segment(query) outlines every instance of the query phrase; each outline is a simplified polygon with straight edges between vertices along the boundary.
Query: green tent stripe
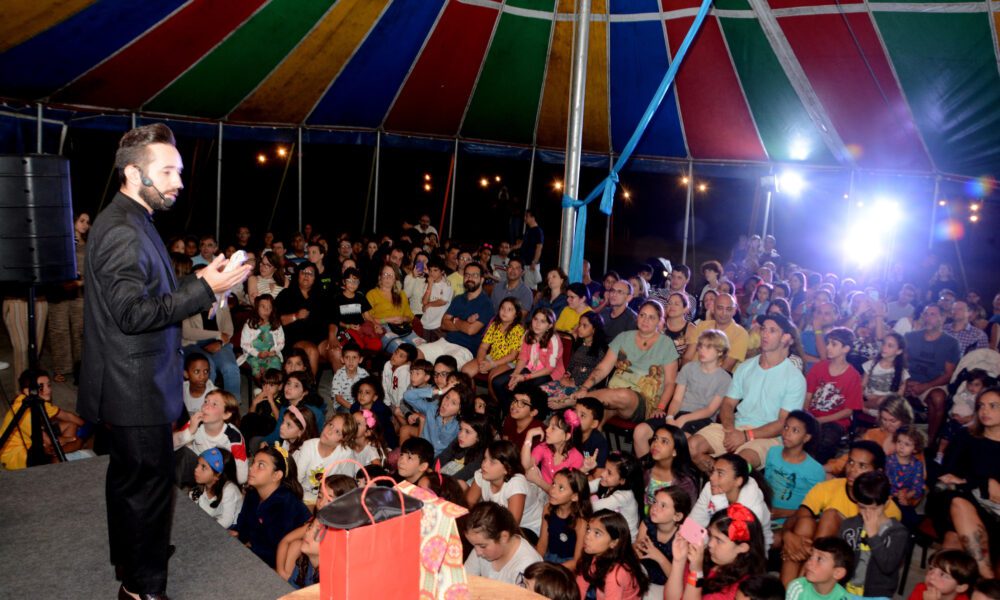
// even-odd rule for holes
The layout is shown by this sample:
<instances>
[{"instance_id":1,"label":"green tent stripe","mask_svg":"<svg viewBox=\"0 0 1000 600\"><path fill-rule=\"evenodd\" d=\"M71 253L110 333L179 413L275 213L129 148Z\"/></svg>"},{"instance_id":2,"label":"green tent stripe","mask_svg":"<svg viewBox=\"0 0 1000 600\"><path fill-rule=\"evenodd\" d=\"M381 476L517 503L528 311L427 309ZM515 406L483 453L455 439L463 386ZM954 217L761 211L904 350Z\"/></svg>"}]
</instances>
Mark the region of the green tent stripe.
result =
<instances>
[{"instance_id":1,"label":"green tent stripe","mask_svg":"<svg viewBox=\"0 0 1000 600\"><path fill-rule=\"evenodd\" d=\"M336 0L273 0L216 48L147 104L144 109L151 111L216 118L222 117L238 104L276 67L303 38Z\"/></svg>"},{"instance_id":2,"label":"green tent stripe","mask_svg":"<svg viewBox=\"0 0 1000 600\"><path fill-rule=\"evenodd\" d=\"M1000 84L988 13L905 13L875 12L875 18L918 127L938 169L946 172L989 173L1000 158Z\"/></svg>"},{"instance_id":3,"label":"green tent stripe","mask_svg":"<svg viewBox=\"0 0 1000 600\"><path fill-rule=\"evenodd\" d=\"M820 133L808 114L773 51L758 21L754 19L719 18L736 69L763 143L771 160L778 161L793 161L792 148L803 144L810 150L805 160L809 163L831 164L835 162Z\"/></svg>"},{"instance_id":4,"label":"green tent stripe","mask_svg":"<svg viewBox=\"0 0 1000 600\"><path fill-rule=\"evenodd\" d=\"M528 18L505 13L501 17L472 98L462 129L462 136L519 143L532 143L536 117L541 94L551 29L553 25L551 20ZM518 0L509 4L523 8L553 11L553 0Z\"/></svg>"},{"instance_id":5,"label":"green tent stripe","mask_svg":"<svg viewBox=\"0 0 1000 600\"><path fill-rule=\"evenodd\" d=\"M745 11L753 10L747 0L715 0L714 7L717 10L747 10Z\"/></svg>"}]
</instances>

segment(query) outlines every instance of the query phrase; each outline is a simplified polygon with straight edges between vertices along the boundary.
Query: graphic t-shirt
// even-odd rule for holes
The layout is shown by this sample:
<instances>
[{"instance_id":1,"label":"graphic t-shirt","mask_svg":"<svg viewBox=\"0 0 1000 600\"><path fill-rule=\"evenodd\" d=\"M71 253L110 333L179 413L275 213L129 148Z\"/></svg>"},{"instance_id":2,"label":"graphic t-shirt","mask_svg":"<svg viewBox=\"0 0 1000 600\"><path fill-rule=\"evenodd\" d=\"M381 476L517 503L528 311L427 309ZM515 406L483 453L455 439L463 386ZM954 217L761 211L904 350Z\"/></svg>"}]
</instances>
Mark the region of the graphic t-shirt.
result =
<instances>
[{"instance_id":1,"label":"graphic t-shirt","mask_svg":"<svg viewBox=\"0 0 1000 600\"><path fill-rule=\"evenodd\" d=\"M835 376L830 373L830 363L826 359L815 364L807 375L807 392L812 395L807 409L814 417L821 418L848 409L852 411L863 409L861 378L856 369L848 365L843 373ZM846 428L850 427L851 415L837 420L836 423Z\"/></svg>"},{"instance_id":2,"label":"graphic t-shirt","mask_svg":"<svg viewBox=\"0 0 1000 600\"><path fill-rule=\"evenodd\" d=\"M800 463L790 463L782 457L783 446L779 445L769 449L766 457L764 473L767 482L772 490L772 502L773 508L788 510L795 510L799 508L808 492L817 484L825 480L825 473L822 465L809 455ZM785 519L774 519L773 524L778 525L783 523Z\"/></svg>"}]
</instances>

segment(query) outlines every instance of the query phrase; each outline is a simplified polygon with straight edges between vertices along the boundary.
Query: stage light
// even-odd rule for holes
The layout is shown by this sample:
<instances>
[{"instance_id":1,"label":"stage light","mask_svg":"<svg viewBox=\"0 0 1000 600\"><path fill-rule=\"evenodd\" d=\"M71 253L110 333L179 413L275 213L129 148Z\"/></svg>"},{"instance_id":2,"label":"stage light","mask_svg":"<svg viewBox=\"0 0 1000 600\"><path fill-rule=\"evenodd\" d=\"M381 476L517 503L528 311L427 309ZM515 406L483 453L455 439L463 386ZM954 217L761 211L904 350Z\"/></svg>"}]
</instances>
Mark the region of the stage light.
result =
<instances>
[{"instance_id":1,"label":"stage light","mask_svg":"<svg viewBox=\"0 0 1000 600\"><path fill-rule=\"evenodd\" d=\"M895 198L878 198L865 210L854 217L853 222L849 224L843 244L842 250L848 261L863 267L883 258L886 251L885 240L893 238L897 227L904 216L899 202ZM864 202L858 201L856 205L860 208L864 208Z\"/></svg>"},{"instance_id":2,"label":"stage light","mask_svg":"<svg viewBox=\"0 0 1000 600\"><path fill-rule=\"evenodd\" d=\"M266 163L267 162L267 158L265 154L261 153L260 152L257 156L257 162L262 165Z\"/></svg>"},{"instance_id":3,"label":"stage light","mask_svg":"<svg viewBox=\"0 0 1000 600\"><path fill-rule=\"evenodd\" d=\"M680 181L682 185L686 186L688 185L690 180L689 179L687 176L683 176Z\"/></svg>"},{"instance_id":4,"label":"stage light","mask_svg":"<svg viewBox=\"0 0 1000 600\"><path fill-rule=\"evenodd\" d=\"M430 183L425 183L423 186L424 191L426 192L430 192L432 189L432 187Z\"/></svg>"},{"instance_id":5,"label":"stage light","mask_svg":"<svg viewBox=\"0 0 1000 600\"><path fill-rule=\"evenodd\" d=\"M280 158L284 158L288 155L288 151L285 147L279 146L277 150L277 154Z\"/></svg>"},{"instance_id":6,"label":"stage light","mask_svg":"<svg viewBox=\"0 0 1000 600\"><path fill-rule=\"evenodd\" d=\"M856 207L858 208L862 208L864 207L864 203L863 201L860 201L856 202Z\"/></svg>"},{"instance_id":7,"label":"stage light","mask_svg":"<svg viewBox=\"0 0 1000 600\"><path fill-rule=\"evenodd\" d=\"M975 212L979 211L980 207L980 205L976 203L973 203L969 205L970 211Z\"/></svg>"},{"instance_id":8,"label":"stage light","mask_svg":"<svg viewBox=\"0 0 1000 600\"><path fill-rule=\"evenodd\" d=\"M481 187L486 188L489 186L489 180L484 177L480 179L479 183Z\"/></svg>"},{"instance_id":9,"label":"stage light","mask_svg":"<svg viewBox=\"0 0 1000 600\"><path fill-rule=\"evenodd\" d=\"M706 192L708 189L708 185L705 183L700 183L697 188L699 192Z\"/></svg>"},{"instance_id":10,"label":"stage light","mask_svg":"<svg viewBox=\"0 0 1000 600\"><path fill-rule=\"evenodd\" d=\"M938 201L938 206L944 207L947 206L947 200L942 199Z\"/></svg>"},{"instance_id":11,"label":"stage light","mask_svg":"<svg viewBox=\"0 0 1000 600\"><path fill-rule=\"evenodd\" d=\"M799 196L807 184L800 174L794 171L784 171L775 178L775 188L778 193L786 194L793 197Z\"/></svg>"},{"instance_id":12,"label":"stage light","mask_svg":"<svg viewBox=\"0 0 1000 600\"><path fill-rule=\"evenodd\" d=\"M556 191L562 191L563 187L563 183L561 181L557 180L553 182L553 189Z\"/></svg>"},{"instance_id":13,"label":"stage light","mask_svg":"<svg viewBox=\"0 0 1000 600\"><path fill-rule=\"evenodd\" d=\"M789 154L792 159L801 161L807 159L811 151L810 143L805 139L800 137L793 140L790 146L790 152Z\"/></svg>"},{"instance_id":14,"label":"stage light","mask_svg":"<svg viewBox=\"0 0 1000 600\"><path fill-rule=\"evenodd\" d=\"M849 194L845 193L843 196L844 199L849 199Z\"/></svg>"},{"instance_id":15,"label":"stage light","mask_svg":"<svg viewBox=\"0 0 1000 600\"><path fill-rule=\"evenodd\" d=\"M429 173L425 173L424 176L424 180L428 182L431 181L431 176Z\"/></svg>"},{"instance_id":16,"label":"stage light","mask_svg":"<svg viewBox=\"0 0 1000 600\"><path fill-rule=\"evenodd\" d=\"M883 227L893 227L899 222L902 217L902 213L898 201L883 198L877 200L872 209L872 219Z\"/></svg>"},{"instance_id":17,"label":"stage light","mask_svg":"<svg viewBox=\"0 0 1000 600\"><path fill-rule=\"evenodd\" d=\"M501 176L498 175L494 177L495 182L500 183L501 181Z\"/></svg>"},{"instance_id":18,"label":"stage light","mask_svg":"<svg viewBox=\"0 0 1000 600\"><path fill-rule=\"evenodd\" d=\"M980 220L980 216L977 214L971 214L969 218L970 222L975 223L976 223Z\"/></svg>"}]
</instances>

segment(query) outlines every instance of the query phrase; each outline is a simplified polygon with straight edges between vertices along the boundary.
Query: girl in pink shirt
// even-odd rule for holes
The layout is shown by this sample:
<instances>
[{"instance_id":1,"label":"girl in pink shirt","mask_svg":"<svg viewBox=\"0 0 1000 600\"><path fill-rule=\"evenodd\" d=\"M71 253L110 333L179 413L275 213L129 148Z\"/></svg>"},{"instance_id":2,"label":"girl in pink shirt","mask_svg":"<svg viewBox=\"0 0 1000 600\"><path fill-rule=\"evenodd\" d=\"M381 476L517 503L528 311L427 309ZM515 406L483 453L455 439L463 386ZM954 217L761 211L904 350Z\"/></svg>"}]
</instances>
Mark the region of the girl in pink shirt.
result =
<instances>
[{"instance_id":1,"label":"girl in pink shirt","mask_svg":"<svg viewBox=\"0 0 1000 600\"><path fill-rule=\"evenodd\" d=\"M550 309L540 308L533 312L529 330L525 335L515 368L507 386L512 391L518 383L529 381L534 384L539 385L561 379L565 369L562 359L563 347L559 336L554 329L555 319L554 314Z\"/></svg>"},{"instance_id":2,"label":"girl in pink shirt","mask_svg":"<svg viewBox=\"0 0 1000 600\"><path fill-rule=\"evenodd\" d=\"M582 598L598 600L637 600L643 597L648 588L648 578L642 569L638 558L634 551L627 521L618 513L606 509L597 511L589 521L583 543L583 555L576 568L577 582Z\"/></svg>"},{"instance_id":3,"label":"girl in pink shirt","mask_svg":"<svg viewBox=\"0 0 1000 600\"><path fill-rule=\"evenodd\" d=\"M578 448L582 445L582 435L579 418L571 408L561 413L554 413L549 416L545 431L540 426L528 430L521 451L521 460L528 480L548 492L551 487L554 475L557 471L565 469L580 469L584 459ZM540 443L532 449L533 439L544 437L545 443Z\"/></svg>"}]
</instances>

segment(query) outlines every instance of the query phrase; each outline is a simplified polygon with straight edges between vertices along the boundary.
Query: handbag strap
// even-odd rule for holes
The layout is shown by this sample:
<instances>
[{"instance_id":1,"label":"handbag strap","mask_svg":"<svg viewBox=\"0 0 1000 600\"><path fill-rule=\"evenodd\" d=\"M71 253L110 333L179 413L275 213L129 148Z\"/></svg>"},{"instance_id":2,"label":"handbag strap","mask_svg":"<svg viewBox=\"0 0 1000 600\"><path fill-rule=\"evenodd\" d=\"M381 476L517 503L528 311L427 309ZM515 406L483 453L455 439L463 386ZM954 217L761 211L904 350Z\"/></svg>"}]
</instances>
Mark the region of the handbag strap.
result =
<instances>
[{"instance_id":1,"label":"handbag strap","mask_svg":"<svg viewBox=\"0 0 1000 600\"><path fill-rule=\"evenodd\" d=\"M324 471L321 483L321 490L325 501L329 502L332 500L332 496L326 486L326 480L331 469L341 464L348 463L352 463L358 466L365 475L366 480L370 479L369 475L364 465L362 465L359 461L347 458L335 461L328 465Z\"/></svg>"},{"instance_id":2,"label":"handbag strap","mask_svg":"<svg viewBox=\"0 0 1000 600\"><path fill-rule=\"evenodd\" d=\"M405 515L405 500L403 492L396 486L396 482L392 477L385 475L369 479L367 484L362 491L361 500L361 506L373 524L375 524L375 518L369 510L366 504L365 499L369 489L373 488L373 483L380 480L385 480L391 482L393 485L392 489L398 493L401 507L401 514Z\"/></svg>"}]
</instances>

